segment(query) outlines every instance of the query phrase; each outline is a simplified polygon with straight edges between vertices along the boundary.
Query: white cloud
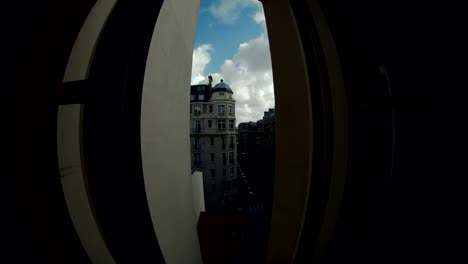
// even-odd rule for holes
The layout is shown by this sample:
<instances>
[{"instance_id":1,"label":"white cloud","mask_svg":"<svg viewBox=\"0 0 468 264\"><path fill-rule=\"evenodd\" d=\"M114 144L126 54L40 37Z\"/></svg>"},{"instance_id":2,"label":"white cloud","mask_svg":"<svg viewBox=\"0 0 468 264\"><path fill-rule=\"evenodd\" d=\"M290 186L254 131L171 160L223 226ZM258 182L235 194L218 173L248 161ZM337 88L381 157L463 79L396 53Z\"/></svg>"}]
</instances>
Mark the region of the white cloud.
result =
<instances>
[{"instance_id":1,"label":"white cloud","mask_svg":"<svg viewBox=\"0 0 468 264\"><path fill-rule=\"evenodd\" d=\"M256 121L262 118L264 111L274 107L274 96L273 83L270 54L268 40L267 36L263 34L257 38L252 39L245 43L240 44L236 54L230 59L225 60L219 72L211 73L215 84L222 79L231 86L234 92L234 97L236 100L236 113L237 123L252 121ZM192 84L194 79L199 80L197 83L207 83L207 78L203 71L198 71L196 76L192 75ZM194 52L194 59L196 52L199 52L200 46ZM207 49L208 56L211 49Z\"/></svg>"},{"instance_id":2,"label":"white cloud","mask_svg":"<svg viewBox=\"0 0 468 264\"><path fill-rule=\"evenodd\" d=\"M197 84L205 79L204 74L205 69L208 64L210 63L211 59L210 50L211 52L212 48L211 44L203 44L205 45L201 45L194 50L193 53L191 84Z\"/></svg>"},{"instance_id":3,"label":"white cloud","mask_svg":"<svg viewBox=\"0 0 468 264\"><path fill-rule=\"evenodd\" d=\"M210 13L215 17L222 23L234 23L238 19L241 12L244 8L251 7L260 7L261 5L260 1L256 0L220 0L211 4L210 9Z\"/></svg>"},{"instance_id":4,"label":"white cloud","mask_svg":"<svg viewBox=\"0 0 468 264\"><path fill-rule=\"evenodd\" d=\"M259 24L264 22L265 20L265 15L263 11L263 9L259 9L253 16L253 20L257 23Z\"/></svg>"}]
</instances>

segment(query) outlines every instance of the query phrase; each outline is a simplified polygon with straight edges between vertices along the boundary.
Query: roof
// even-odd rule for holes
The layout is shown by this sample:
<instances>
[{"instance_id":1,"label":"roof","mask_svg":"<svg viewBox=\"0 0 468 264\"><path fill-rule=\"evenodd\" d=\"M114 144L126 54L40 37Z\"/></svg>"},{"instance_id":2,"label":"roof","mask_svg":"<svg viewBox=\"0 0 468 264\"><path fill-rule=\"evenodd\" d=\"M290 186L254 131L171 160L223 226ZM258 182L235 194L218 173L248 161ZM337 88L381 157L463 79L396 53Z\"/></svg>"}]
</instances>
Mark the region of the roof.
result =
<instances>
[{"instance_id":1,"label":"roof","mask_svg":"<svg viewBox=\"0 0 468 264\"><path fill-rule=\"evenodd\" d=\"M212 91L213 92L228 92L233 93L233 92L229 85L223 82L223 79L221 79L221 82L215 85Z\"/></svg>"}]
</instances>

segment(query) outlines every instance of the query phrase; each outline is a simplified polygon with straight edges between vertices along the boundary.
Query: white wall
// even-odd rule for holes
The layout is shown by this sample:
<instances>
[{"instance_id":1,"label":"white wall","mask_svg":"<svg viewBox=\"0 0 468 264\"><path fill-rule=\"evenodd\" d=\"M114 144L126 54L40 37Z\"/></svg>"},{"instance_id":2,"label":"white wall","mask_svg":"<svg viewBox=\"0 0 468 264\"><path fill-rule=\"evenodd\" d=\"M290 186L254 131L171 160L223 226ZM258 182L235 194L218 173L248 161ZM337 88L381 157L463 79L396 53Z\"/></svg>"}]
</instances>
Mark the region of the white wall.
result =
<instances>
[{"instance_id":1,"label":"white wall","mask_svg":"<svg viewBox=\"0 0 468 264\"><path fill-rule=\"evenodd\" d=\"M199 0L166 0L163 4L154 30L146 67L142 99L141 122L141 137L143 169L148 202L154 226L162 252L167 263L202 263L197 234L197 225L198 215L195 214L191 175L189 125L190 82L193 44L196 22L198 14Z\"/></svg>"},{"instance_id":2,"label":"white wall","mask_svg":"<svg viewBox=\"0 0 468 264\"><path fill-rule=\"evenodd\" d=\"M205 211L204 188L203 179L203 173L199 171L195 171L192 175L193 198L194 200L194 211L197 218L200 214L200 213Z\"/></svg>"}]
</instances>

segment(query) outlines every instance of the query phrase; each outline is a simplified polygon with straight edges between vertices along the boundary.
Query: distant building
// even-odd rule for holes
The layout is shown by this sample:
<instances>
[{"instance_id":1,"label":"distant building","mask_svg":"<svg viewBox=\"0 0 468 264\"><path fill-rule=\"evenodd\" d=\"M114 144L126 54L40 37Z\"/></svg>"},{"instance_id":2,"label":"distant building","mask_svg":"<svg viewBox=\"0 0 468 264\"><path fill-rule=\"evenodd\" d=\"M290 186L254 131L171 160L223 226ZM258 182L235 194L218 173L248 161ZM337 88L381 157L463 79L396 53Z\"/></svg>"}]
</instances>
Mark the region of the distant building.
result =
<instances>
[{"instance_id":1,"label":"distant building","mask_svg":"<svg viewBox=\"0 0 468 264\"><path fill-rule=\"evenodd\" d=\"M266 110L262 119L255 122L250 122L240 123L238 127L239 137L238 152L239 154L238 159L244 173L248 174L249 183L253 189L256 199L262 206L265 210L262 209L265 217L264 224L267 226L269 222L273 190L273 186L275 171L275 109Z\"/></svg>"},{"instance_id":2,"label":"distant building","mask_svg":"<svg viewBox=\"0 0 468 264\"><path fill-rule=\"evenodd\" d=\"M264 112L264 117L256 122L248 122L240 123L238 127L239 137L239 152L241 155L245 153L265 155L274 155L275 151L275 109L270 109Z\"/></svg>"},{"instance_id":3,"label":"distant building","mask_svg":"<svg viewBox=\"0 0 468 264\"><path fill-rule=\"evenodd\" d=\"M237 136L235 110L235 102L232 89L222 80L212 88L212 77L209 75L209 84L191 85L191 93L190 108L192 169L203 171L205 200L207 211L214 210L221 207L223 203L232 200L232 194L236 193L234 181L237 179Z\"/></svg>"}]
</instances>

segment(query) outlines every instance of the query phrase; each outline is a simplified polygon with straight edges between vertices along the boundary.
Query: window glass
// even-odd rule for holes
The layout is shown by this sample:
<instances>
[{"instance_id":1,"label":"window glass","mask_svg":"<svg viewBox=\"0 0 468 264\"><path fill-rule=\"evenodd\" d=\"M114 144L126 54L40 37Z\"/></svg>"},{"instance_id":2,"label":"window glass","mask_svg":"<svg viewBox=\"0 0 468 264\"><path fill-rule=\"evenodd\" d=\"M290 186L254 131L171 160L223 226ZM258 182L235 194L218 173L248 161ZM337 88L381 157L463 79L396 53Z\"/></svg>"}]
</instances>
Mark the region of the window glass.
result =
<instances>
[{"instance_id":1,"label":"window glass","mask_svg":"<svg viewBox=\"0 0 468 264\"><path fill-rule=\"evenodd\" d=\"M212 128L212 120L208 120L208 127L211 128Z\"/></svg>"},{"instance_id":2,"label":"window glass","mask_svg":"<svg viewBox=\"0 0 468 264\"><path fill-rule=\"evenodd\" d=\"M218 113L225 113L225 105L218 105Z\"/></svg>"},{"instance_id":3,"label":"window glass","mask_svg":"<svg viewBox=\"0 0 468 264\"><path fill-rule=\"evenodd\" d=\"M225 129L225 120L218 120L218 129Z\"/></svg>"},{"instance_id":4,"label":"window glass","mask_svg":"<svg viewBox=\"0 0 468 264\"><path fill-rule=\"evenodd\" d=\"M198 100L204 100L204 95L198 95Z\"/></svg>"}]
</instances>

